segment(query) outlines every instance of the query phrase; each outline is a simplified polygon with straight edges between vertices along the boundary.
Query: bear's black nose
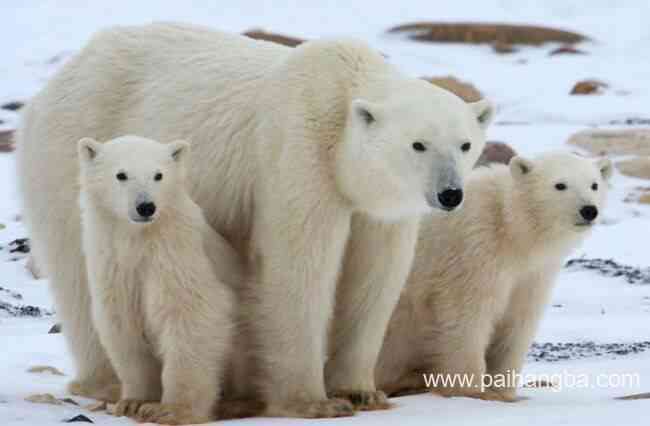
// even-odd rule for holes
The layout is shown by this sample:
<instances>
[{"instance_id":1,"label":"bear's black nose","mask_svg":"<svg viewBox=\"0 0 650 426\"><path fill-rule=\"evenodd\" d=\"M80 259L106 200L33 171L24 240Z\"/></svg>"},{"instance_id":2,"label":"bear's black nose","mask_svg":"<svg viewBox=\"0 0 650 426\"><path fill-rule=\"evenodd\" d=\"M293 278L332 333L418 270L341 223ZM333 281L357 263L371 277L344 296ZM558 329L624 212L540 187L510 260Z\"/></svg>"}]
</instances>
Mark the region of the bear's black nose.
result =
<instances>
[{"instance_id":1,"label":"bear's black nose","mask_svg":"<svg viewBox=\"0 0 650 426\"><path fill-rule=\"evenodd\" d=\"M581 208L580 211L581 216L587 221L591 222L592 221L598 216L598 210L596 206L592 205L586 205Z\"/></svg>"},{"instance_id":2,"label":"bear's black nose","mask_svg":"<svg viewBox=\"0 0 650 426\"><path fill-rule=\"evenodd\" d=\"M441 205L447 209L451 210L457 207L462 203L463 199L463 193L462 189L453 189L449 188L438 194L438 199Z\"/></svg>"},{"instance_id":3,"label":"bear's black nose","mask_svg":"<svg viewBox=\"0 0 650 426\"><path fill-rule=\"evenodd\" d=\"M153 216L156 210L156 205L152 202L145 202L141 203L136 206L136 210L139 215L146 218Z\"/></svg>"}]
</instances>

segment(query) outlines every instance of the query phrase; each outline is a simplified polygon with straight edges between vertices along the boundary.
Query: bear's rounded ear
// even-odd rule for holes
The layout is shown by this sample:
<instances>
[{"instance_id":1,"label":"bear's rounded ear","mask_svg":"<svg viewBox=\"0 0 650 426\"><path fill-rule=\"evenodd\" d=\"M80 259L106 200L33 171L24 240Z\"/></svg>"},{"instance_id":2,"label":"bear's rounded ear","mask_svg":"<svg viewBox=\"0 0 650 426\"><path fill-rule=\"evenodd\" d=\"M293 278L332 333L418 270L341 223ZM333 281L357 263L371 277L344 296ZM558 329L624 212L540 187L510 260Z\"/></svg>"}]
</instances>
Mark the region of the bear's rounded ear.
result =
<instances>
[{"instance_id":1,"label":"bear's rounded ear","mask_svg":"<svg viewBox=\"0 0 650 426\"><path fill-rule=\"evenodd\" d=\"M605 181L608 181L611 177L613 173L613 166L611 160L607 159L609 158L601 158L596 161L596 165L599 169L602 177Z\"/></svg>"},{"instance_id":2,"label":"bear's rounded ear","mask_svg":"<svg viewBox=\"0 0 650 426\"><path fill-rule=\"evenodd\" d=\"M78 141L77 147L80 160L87 162L92 162L97 156L101 150L101 143L100 143L93 139L88 137L85 137Z\"/></svg>"},{"instance_id":3,"label":"bear's rounded ear","mask_svg":"<svg viewBox=\"0 0 650 426\"><path fill-rule=\"evenodd\" d=\"M511 173L514 178L519 178L528 174L532 171L534 166L532 161L531 161L519 156L514 156L510 161L509 165Z\"/></svg>"},{"instance_id":4,"label":"bear's rounded ear","mask_svg":"<svg viewBox=\"0 0 650 426\"><path fill-rule=\"evenodd\" d=\"M169 143L168 145L172 159L175 161L181 161L187 154L190 150L190 144L187 142L182 140L178 140Z\"/></svg>"},{"instance_id":5,"label":"bear's rounded ear","mask_svg":"<svg viewBox=\"0 0 650 426\"><path fill-rule=\"evenodd\" d=\"M489 126L493 119L494 115L494 108L491 102L485 99L483 99L476 102L470 103L468 104L474 113L481 128L485 129Z\"/></svg>"},{"instance_id":6,"label":"bear's rounded ear","mask_svg":"<svg viewBox=\"0 0 650 426\"><path fill-rule=\"evenodd\" d=\"M379 117L379 107L372 103L365 100L359 99L354 99L351 104L351 109L353 117L357 119L362 121L366 125L371 125L377 121Z\"/></svg>"}]
</instances>

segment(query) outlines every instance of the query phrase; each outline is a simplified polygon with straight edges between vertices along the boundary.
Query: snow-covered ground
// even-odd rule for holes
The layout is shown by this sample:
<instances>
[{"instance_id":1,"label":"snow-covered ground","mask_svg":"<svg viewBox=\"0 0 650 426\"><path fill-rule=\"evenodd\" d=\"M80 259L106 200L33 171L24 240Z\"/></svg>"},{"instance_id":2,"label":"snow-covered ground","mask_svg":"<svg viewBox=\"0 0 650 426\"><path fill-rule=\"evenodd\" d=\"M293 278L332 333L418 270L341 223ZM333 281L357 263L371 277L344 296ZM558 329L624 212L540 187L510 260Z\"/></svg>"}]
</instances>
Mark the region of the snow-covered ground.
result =
<instances>
[{"instance_id":1,"label":"snow-covered ground","mask_svg":"<svg viewBox=\"0 0 650 426\"><path fill-rule=\"evenodd\" d=\"M352 36L366 39L412 76L438 76L450 74L472 82L498 105L497 123L489 130L489 139L507 142L522 154L530 155L563 146L569 135L589 127L614 128L610 123L630 118L650 118L650 3L644 0L612 2L608 0L570 1L499 0L436 2L422 0L333 2L239 0L235 2L196 1L188 2L145 0L80 1L26 1L0 3L0 105L9 100L28 100L71 53L79 49L93 32L106 25L143 23L155 20L187 21L238 32L255 27L307 38L330 36ZM614 401L615 396L650 391L650 351L646 343L650 340L650 284L630 284L620 277L605 277L593 271L569 269L562 273L536 340L541 344L585 343L576 350L558 352L570 354L569 359L552 362L528 362L525 373L544 375L556 374L562 389L523 389L521 393L529 399L514 405L464 399L445 399L424 395L396 399L397 408L390 411L360 414L353 418L316 421L277 419L247 419L238 423L291 424L313 423L350 424L563 424L647 424L650 401ZM65 398L65 383L74 372L60 334L46 334L57 318L47 314L53 309L45 280L33 280L25 268L25 256L9 252L8 243L27 234L18 219L21 211L15 184L14 154L0 153L0 303L40 307L42 317L14 317L0 310L0 425L53 425L82 413L100 424L125 425L131 421L89 412L72 404L56 405L33 404L23 399L30 394L46 393ZM425 20L469 20L545 24L585 33L595 40L581 45L588 55L548 57L548 52L556 46L530 47L511 55L495 55L490 47L415 43L383 33L394 24ZM604 221L574 257L614 259L621 264L650 267L646 242L650 241L650 208L622 202L630 189L644 182L616 175ZM594 77L610 84L610 89L598 96L568 97L568 92L575 81ZM67 376L27 373L28 367L47 364L62 370ZM0 109L0 129L15 127L19 115ZM611 346L616 343L637 344L638 353ZM569 380L582 377L581 385L572 387Z\"/></svg>"}]
</instances>

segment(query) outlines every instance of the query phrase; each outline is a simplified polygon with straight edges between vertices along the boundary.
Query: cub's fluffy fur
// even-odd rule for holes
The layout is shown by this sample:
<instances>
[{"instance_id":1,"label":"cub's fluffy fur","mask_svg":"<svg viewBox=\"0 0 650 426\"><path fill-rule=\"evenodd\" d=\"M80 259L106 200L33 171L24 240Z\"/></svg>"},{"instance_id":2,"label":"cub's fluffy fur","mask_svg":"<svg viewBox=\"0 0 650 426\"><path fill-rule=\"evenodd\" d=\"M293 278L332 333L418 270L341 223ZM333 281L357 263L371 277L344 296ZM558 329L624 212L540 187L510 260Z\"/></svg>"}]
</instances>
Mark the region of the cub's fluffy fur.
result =
<instances>
[{"instance_id":1,"label":"cub's fluffy fur","mask_svg":"<svg viewBox=\"0 0 650 426\"><path fill-rule=\"evenodd\" d=\"M122 396L115 409L116 414L133 416L143 420L171 424L207 422L213 417L224 365L231 345L231 334L233 297L225 282L241 279L237 257L233 249L207 225L200 208L191 200L185 189L183 164L190 146L183 141L166 145L133 136L125 136L103 144L86 138L79 142L81 173L80 201L82 214L83 247L88 270L88 280L92 303L92 317L101 341L122 385Z\"/></svg>"},{"instance_id":2,"label":"cub's fluffy fur","mask_svg":"<svg viewBox=\"0 0 650 426\"><path fill-rule=\"evenodd\" d=\"M473 378L473 385L442 387L430 390L449 396L456 395L507 401L515 400L515 388L503 385L503 375L520 371L554 281L566 256L587 236L593 225L593 208L601 209L604 203L611 166L608 160L593 160L566 153L550 153L530 161L516 156L509 166L496 165L491 168L479 168L468 181L466 205L457 214L433 215L422 222L414 264L406 287L391 320L376 372L378 387L394 394L424 391L423 374L466 375ZM483 377L490 377L497 385L487 389L480 387Z\"/></svg>"}]
</instances>

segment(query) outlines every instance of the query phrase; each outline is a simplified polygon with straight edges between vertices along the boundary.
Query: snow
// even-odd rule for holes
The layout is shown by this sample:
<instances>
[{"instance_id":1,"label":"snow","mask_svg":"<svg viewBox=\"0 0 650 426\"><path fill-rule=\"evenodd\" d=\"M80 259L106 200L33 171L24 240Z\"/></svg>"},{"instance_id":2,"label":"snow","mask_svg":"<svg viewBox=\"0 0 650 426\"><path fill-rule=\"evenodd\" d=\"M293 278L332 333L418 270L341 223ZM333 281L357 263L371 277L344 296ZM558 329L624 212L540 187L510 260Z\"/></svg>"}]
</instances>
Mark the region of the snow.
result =
<instances>
[{"instance_id":1,"label":"snow","mask_svg":"<svg viewBox=\"0 0 650 426\"><path fill-rule=\"evenodd\" d=\"M500 0L433 2L424 0L333 2L291 0L218 2L208 0L187 2L144 0L138 2L115 0L101 2L40 0L2 3L0 34L0 102L29 99L97 29L113 24L136 24L159 20L191 22L237 32L256 27L306 38L341 36L361 37L378 48L407 73L416 76L453 75L472 82L499 106L496 122L489 131L489 139L508 142L524 156L562 147L571 134L592 127L617 129L610 123L630 118L649 118L650 77L650 3L643 1L570 1ZM595 356L556 362L528 362L525 373L586 375L593 381L600 375L637 374L640 382L618 386L602 386L522 389L521 394L529 399L512 405L465 399L446 399L425 395L397 398L395 409L333 420L246 419L232 424L429 424L448 425L574 424L578 425L647 424L648 401L614 401L615 396L650 391L650 351L632 355ZM82 412L99 424L116 425L133 424L128 420L90 412L70 404L55 406L25 402L24 397L36 393L48 393L65 398L65 384L74 372L61 335L46 334L56 320L55 316L13 318L0 313L0 423L7 426L55 425ZM563 342L630 343L650 340L650 285L632 285L619 278L599 276L595 272L567 270L562 273L537 336L537 342ZM585 33L594 39L578 46L590 54L573 56L547 56L555 46L526 47L511 55L496 55L490 47L415 43L383 32L393 25L424 20L492 21L543 24ZM649 267L646 247L650 236L649 208L622 202L627 192L644 182L615 175L604 221L573 257L608 258L631 265ZM15 183L14 154L0 153L0 223L7 227L0 230L0 287L22 294L21 302L0 290L0 302L25 303L49 311L53 307L46 280L33 280L25 269L26 257L8 253L7 243L27 235L19 218L21 207ZM610 84L610 89L598 96L572 97L567 95L574 82L586 78L596 78ZM66 373L66 377L25 372L33 365L52 365ZM20 115L0 109L0 129L16 127Z\"/></svg>"}]
</instances>

